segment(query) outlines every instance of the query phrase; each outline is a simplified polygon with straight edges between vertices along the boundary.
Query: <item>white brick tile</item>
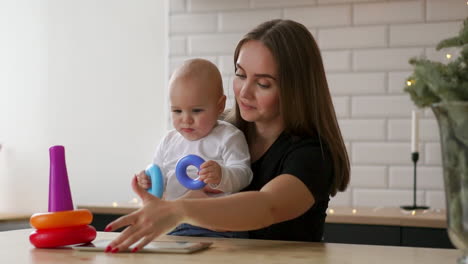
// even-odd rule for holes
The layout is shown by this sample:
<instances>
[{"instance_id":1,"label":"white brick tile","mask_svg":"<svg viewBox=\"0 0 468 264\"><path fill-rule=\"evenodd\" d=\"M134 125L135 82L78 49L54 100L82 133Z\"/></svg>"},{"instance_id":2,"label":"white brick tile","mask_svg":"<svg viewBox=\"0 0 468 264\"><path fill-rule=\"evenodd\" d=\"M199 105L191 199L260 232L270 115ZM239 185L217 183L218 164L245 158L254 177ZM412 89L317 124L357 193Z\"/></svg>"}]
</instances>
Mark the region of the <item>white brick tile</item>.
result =
<instances>
[{"instance_id":1,"label":"white brick tile","mask_svg":"<svg viewBox=\"0 0 468 264\"><path fill-rule=\"evenodd\" d=\"M431 209L445 209L446 207L446 201L445 192L443 191L427 191L426 194L426 204L428 207L429 205Z\"/></svg>"},{"instance_id":2,"label":"white brick tile","mask_svg":"<svg viewBox=\"0 0 468 264\"><path fill-rule=\"evenodd\" d=\"M404 90L405 85L406 87L406 82L407 78L413 73L410 71L404 71L402 72L389 72L388 77L388 91L391 93L405 93Z\"/></svg>"},{"instance_id":3,"label":"white brick tile","mask_svg":"<svg viewBox=\"0 0 468 264\"><path fill-rule=\"evenodd\" d=\"M216 57L212 56L189 56L185 57L171 57L169 60L169 76L171 75L176 68L182 65L185 60L196 58L200 58L208 60L214 63L215 65L217 62Z\"/></svg>"},{"instance_id":4,"label":"white brick tile","mask_svg":"<svg viewBox=\"0 0 468 264\"><path fill-rule=\"evenodd\" d=\"M186 0L169 0L169 9L171 14L173 13L184 12L186 9Z\"/></svg>"},{"instance_id":5,"label":"white brick tile","mask_svg":"<svg viewBox=\"0 0 468 264\"><path fill-rule=\"evenodd\" d=\"M187 0L188 2L188 10L193 12L204 11L230 10L241 9L245 9L249 8L249 0L238 0L234 1L228 0Z\"/></svg>"},{"instance_id":6,"label":"white brick tile","mask_svg":"<svg viewBox=\"0 0 468 264\"><path fill-rule=\"evenodd\" d=\"M351 177L350 186L357 188L387 188L387 171L386 167L382 166L351 166Z\"/></svg>"},{"instance_id":7,"label":"white brick tile","mask_svg":"<svg viewBox=\"0 0 468 264\"><path fill-rule=\"evenodd\" d=\"M351 69L350 65L351 55L350 51L324 51L323 53L322 51L323 63L326 71L347 71Z\"/></svg>"},{"instance_id":8,"label":"white brick tile","mask_svg":"<svg viewBox=\"0 0 468 264\"><path fill-rule=\"evenodd\" d=\"M455 60L459 57L461 49L459 48L445 48L441 50L437 51L434 47L430 48L426 48L425 51L426 57L430 60L437 61L446 64L451 62ZM450 54L448 58L447 54Z\"/></svg>"},{"instance_id":9,"label":"white brick tile","mask_svg":"<svg viewBox=\"0 0 468 264\"><path fill-rule=\"evenodd\" d=\"M407 119L400 119L394 120L396 119L392 120L389 120L388 125L388 138L391 140L406 140L406 141L410 140L411 135L411 120Z\"/></svg>"},{"instance_id":10,"label":"white brick tile","mask_svg":"<svg viewBox=\"0 0 468 264\"><path fill-rule=\"evenodd\" d=\"M284 17L288 19L292 19L303 24L307 27L312 27L341 26L346 26L351 25L351 13L350 6L346 5L340 5L338 6L327 6L307 8L288 8L284 9Z\"/></svg>"},{"instance_id":11,"label":"white brick tile","mask_svg":"<svg viewBox=\"0 0 468 264\"><path fill-rule=\"evenodd\" d=\"M351 142L346 142L345 140L345 145L346 151L348 155L350 160L351 160Z\"/></svg>"},{"instance_id":12,"label":"white brick tile","mask_svg":"<svg viewBox=\"0 0 468 264\"><path fill-rule=\"evenodd\" d=\"M217 14L179 14L170 16L170 33L203 33L216 32L217 28Z\"/></svg>"},{"instance_id":13,"label":"white brick tile","mask_svg":"<svg viewBox=\"0 0 468 264\"><path fill-rule=\"evenodd\" d=\"M301 6L312 6L316 4L316 0L290 0L286 1L282 0L252 0L251 3L251 7L255 8L264 7L282 7Z\"/></svg>"},{"instance_id":14,"label":"white brick tile","mask_svg":"<svg viewBox=\"0 0 468 264\"><path fill-rule=\"evenodd\" d=\"M237 44L241 38L241 34L219 34L215 35L191 36L189 36L189 54L207 54L211 55L218 54L224 54L229 55L234 53L235 48Z\"/></svg>"},{"instance_id":15,"label":"white brick tile","mask_svg":"<svg viewBox=\"0 0 468 264\"><path fill-rule=\"evenodd\" d=\"M434 23L403 25L390 25L390 46L403 46L426 45L436 45L440 40L448 38L457 35L460 28L460 23L456 22L448 22L444 23Z\"/></svg>"},{"instance_id":16,"label":"white brick tile","mask_svg":"<svg viewBox=\"0 0 468 264\"><path fill-rule=\"evenodd\" d=\"M232 86L232 80L230 76L222 76L223 81L223 85L224 93L225 94L227 98L229 98L233 97ZM229 106L226 102L226 108L230 108L230 104Z\"/></svg>"},{"instance_id":17,"label":"white brick tile","mask_svg":"<svg viewBox=\"0 0 468 264\"><path fill-rule=\"evenodd\" d=\"M407 70L412 69L412 67L408 62L410 58L420 56L424 53L422 48L394 48L392 49L383 49L361 50L355 50L353 53L353 68L356 70L388 70L392 71Z\"/></svg>"},{"instance_id":18,"label":"white brick tile","mask_svg":"<svg viewBox=\"0 0 468 264\"><path fill-rule=\"evenodd\" d=\"M434 165L440 165L442 164L441 147L440 143L436 142L438 143L426 143L425 146L425 164Z\"/></svg>"},{"instance_id":19,"label":"white brick tile","mask_svg":"<svg viewBox=\"0 0 468 264\"><path fill-rule=\"evenodd\" d=\"M222 75L223 74L227 74L231 75L234 74L234 64L233 59L234 61L233 55L228 55L224 56L219 56L219 69Z\"/></svg>"},{"instance_id":20,"label":"white brick tile","mask_svg":"<svg viewBox=\"0 0 468 264\"><path fill-rule=\"evenodd\" d=\"M226 95L227 98L226 103L226 109L231 108L231 109L234 108L235 103L236 99L235 99L232 91L232 87L231 89L228 90L230 90L229 95ZM231 84L232 86L232 81L230 82Z\"/></svg>"},{"instance_id":21,"label":"white brick tile","mask_svg":"<svg viewBox=\"0 0 468 264\"><path fill-rule=\"evenodd\" d=\"M340 120L339 123L341 131L343 136L346 141L353 140L363 140L367 141L378 140L385 140L385 120L364 120L348 119L346 120Z\"/></svg>"},{"instance_id":22,"label":"white brick tile","mask_svg":"<svg viewBox=\"0 0 468 264\"><path fill-rule=\"evenodd\" d=\"M430 167L418 166L417 171L417 190L426 189L439 190L443 190L443 175L441 167ZM396 189L400 188L411 189L413 188L413 167L411 166L399 167L401 166L391 166L389 172L389 182L390 188L394 188Z\"/></svg>"},{"instance_id":23,"label":"white brick tile","mask_svg":"<svg viewBox=\"0 0 468 264\"><path fill-rule=\"evenodd\" d=\"M409 141L411 138L411 119L395 119L389 120L388 127L388 134L390 140L402 140ZM419 126L420 140L425 141L439 141L439 135L437 123L435 119L420 119Z\"/></svg>"},{"instance_id":24,"label":"white brick tile","mask_svg":"<svg viewBox=\"0 0 468 264\"><path fill-rule=\"evenodd\" d=\"M436 119L421 119L420 122L420 138L425 141L438 141L440 140L438 124Z\"/></svg>"},{"instance_id":25,"label":"white brick tile","mask_svg":"<svg viewBox=\"0 0 468 264\"><path fill-rule=\"evenodd\" d=\"M318 42L321 49L348 48L357 48L380 47L386 47L386 30L384 26L366 26L364 27L349 27L345 28L325 29L318 29Z\"/></svg>"},{"instance_id":26,"label":"white brick tile","mask_svg":"<svg viewBox=\"0 0 468 264\"><path fill-rule=\"evenodd\" d=\"M329 208L331 208L334 206L351 206L352 204L352 188L346 188L348 189L344 192L338 192L334 197L330 197Z\"/></svg>"},{"instance_id":27,"label":"white brick tile","mask_svg":"<svg viewBox=\"0 0 468 264\"><path fill-rule=\"evenodd\" d=\"M333 96L332 99L334 107L337 117L341 117L340 118L349 116L349 97L345 96Z\"/></svg>"},{"instance_id":28,"label":"white brick tile","mask_svg":"<svg viewBox=\"0 0 468 264\"><path fill-rule=\"evenodd\" d=\"M353 165L367 165L371 164L376 165L408 165L412 163L408 157L409 149L409 144L405 143L389 143L385 142L379 143L360 143L354 142L352 148Z\"/></svg>"},{"instance_id":29,"label":"white brick tile","mask_svg":"<svg viewBox=\"0 0 468 264\"><path fill-rule=\"evenodd\" d=\"M184 37L170 37L169 44L169 54L172 55L185 55L186 53L186 38Z\"/></svg>"},{"instance_id":30,"label":"white brick tile","mask_svg":"<svg viewBox=\"0 0 468 264\"><path fill-rule=\"evenodd\" d=\"M413 201L413 192L409 190L398 190L376 189L356 189L353 194L353 198L354 204L359 206L380 207L398 207L404 205L412 205ZM424 193L421 191L417 191L416 197L418 205L424 203Z\"/></svg>"},{"instance_id":31,"label":"white brick tile","mask_svg":"<svg viewBox=\"0 0 468 264\"><path fill-rule=\"evenodd\" d=\"M416 22L421 22L424 20L423 7L423 1L395 1L387 3L375 3L355 4L353 10L354 24L378 24L393 23Z\"/></svg>"},{"instance_id":32,"label":"white brick tile","mask_svg":"<svg viewBox=\"0 0 468 264\"><path fill-rule=\"evenodd\" d=\"M380 94L385 93L385 73L331 73L327 74L327 78L330 90L333 95L344 95L367 94Z\"/></svg>"},{"instance_id":33,"label":"white brick tile","mask_svg":"<svg viewBox=\"0 0 468 264\"><path fill-rule=\"evenodd\" d=\"M407 117L411 115L411 111L414 107L412 102L409 97L404 95L400 96L396 95L389 95L385 96L354 96L352 99L352 116L355 117Z\"/></svg>"},{"instance_id":34,"label":"white brick tile","mask_svg":"<svg viewBox=\"0 0 468 264\"><path fill-rule=\"evenodd\" d=\"M426 17L428 21L433 21L448 20L459 19L464 20L468 15L468 10L466 5L466 1L460 0L427 0L426 6L427 4L426 11Z\"/></svg>"},{"instance_id":35,"label":"white brick tile","mask_svg":"<svg viewBox=\"0 0 468 264\"><path fill-rule=\"evenodd\" d=\"M224 12L220 14L220 32L240 32L244 33L247 32L263 22L274 19L281 18L281 10L276 9L274 10L257 10L253 11L233 12Z\"/></svg>"}]
</instances>

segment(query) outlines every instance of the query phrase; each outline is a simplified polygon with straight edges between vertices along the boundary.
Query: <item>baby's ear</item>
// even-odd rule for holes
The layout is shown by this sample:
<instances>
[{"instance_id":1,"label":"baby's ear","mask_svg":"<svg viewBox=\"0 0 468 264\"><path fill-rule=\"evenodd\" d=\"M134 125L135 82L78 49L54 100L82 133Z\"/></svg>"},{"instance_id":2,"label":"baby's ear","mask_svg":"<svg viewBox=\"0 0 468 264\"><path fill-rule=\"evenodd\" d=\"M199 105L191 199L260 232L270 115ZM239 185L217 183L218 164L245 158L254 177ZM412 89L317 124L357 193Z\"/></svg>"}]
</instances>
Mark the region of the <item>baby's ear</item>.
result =
<instances>
[{"instance_id":1,"label":"baby's ear","mask_svg":"<svg viewBox=\"0 0 468 264\"><path fill-rule=\"evenodd\" d=\"M218 113L221 114L224 112L226 101L226 96L224 95L222 95L219 100L218 103Z\"/></svg>"}]
</instances>

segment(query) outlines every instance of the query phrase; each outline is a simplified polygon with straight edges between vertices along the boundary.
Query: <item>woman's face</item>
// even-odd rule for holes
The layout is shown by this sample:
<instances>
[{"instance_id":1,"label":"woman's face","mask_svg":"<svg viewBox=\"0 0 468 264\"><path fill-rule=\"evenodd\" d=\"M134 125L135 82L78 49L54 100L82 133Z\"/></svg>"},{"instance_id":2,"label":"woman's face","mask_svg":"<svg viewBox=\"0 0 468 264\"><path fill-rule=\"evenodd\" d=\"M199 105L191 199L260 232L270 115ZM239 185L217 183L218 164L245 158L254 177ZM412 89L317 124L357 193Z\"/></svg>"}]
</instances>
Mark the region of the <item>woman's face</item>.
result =
<instances>
[{"instance_id":1,"label":"woman's face","mask_svg":"<svg viewBox=\"0 0 468 264\"><path fill-rule=\"evenodd\" d=\"M246 121L260 123L269 124L281 121L281 116L279 98L278 76L277 65L270 51L261 41L251 40L242 45L236 64L236 68L235 77L233 83L235 97L240 110L241 117Z\"/></svg>"}]
</instances>

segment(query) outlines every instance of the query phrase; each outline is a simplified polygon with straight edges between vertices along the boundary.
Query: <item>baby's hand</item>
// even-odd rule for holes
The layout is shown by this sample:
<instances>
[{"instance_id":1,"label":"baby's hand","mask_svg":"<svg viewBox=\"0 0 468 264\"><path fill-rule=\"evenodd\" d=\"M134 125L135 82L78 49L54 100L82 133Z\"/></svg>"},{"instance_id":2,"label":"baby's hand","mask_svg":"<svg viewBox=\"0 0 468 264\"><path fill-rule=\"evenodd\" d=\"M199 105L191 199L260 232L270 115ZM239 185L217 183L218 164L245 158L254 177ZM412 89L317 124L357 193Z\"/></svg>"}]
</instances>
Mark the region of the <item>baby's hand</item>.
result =
<instances>
[{"instance_id":1,"label":"baby's hand","mask_svg":"<svg viewBox=\"0 0 468 264\"><path fill-rule=\"evenodd\" d=\"M217 185L221 182L221 178L222 174L221 167L218 163L212 160L210 160L205 162L200 166L201 170L199 172L199 180L203 181L207 184Z\"/></svg>"},{"instance_id":2,"label":"baby's hand","mask_svg":"<svg viewBox=\"0 0 468 264\"><path fill-rule=\"evenodd\" d=\"M138 184L141 188L145 189L149 189L151 186L151 181L148 175L146 175L145 171L141 171L141 172L135 175L137 179Z\"/></svg>"}]
</instances>

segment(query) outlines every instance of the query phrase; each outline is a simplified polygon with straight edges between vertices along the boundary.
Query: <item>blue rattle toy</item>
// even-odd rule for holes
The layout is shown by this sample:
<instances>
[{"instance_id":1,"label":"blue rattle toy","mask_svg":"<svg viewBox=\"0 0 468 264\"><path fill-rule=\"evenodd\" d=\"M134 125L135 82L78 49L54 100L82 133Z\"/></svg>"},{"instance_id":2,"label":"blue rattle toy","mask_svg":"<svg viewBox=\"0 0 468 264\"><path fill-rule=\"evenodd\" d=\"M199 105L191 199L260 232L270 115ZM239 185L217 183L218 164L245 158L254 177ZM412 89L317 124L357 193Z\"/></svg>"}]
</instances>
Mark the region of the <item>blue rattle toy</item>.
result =
<instances>
[{"instance_id":1,"label":"blue rattle toy","mask_svg":"<svg viewBox=\"0 0 468 264\"><path fill-rule=\"evenodd\" d=\"M185 187L192 190L197 190L202 188L207 184L202 181L195 179L190 178L187 174L186 170L188 166L192 165L195 166L199 171L200 169L201 164L205 162L202 158L196 155L188 155L179 160L176 166L176 176L179 182Z\"/></svg>"},{"instance_id":2,"label":"blue rattle toy","mask_svg":"<svg viewBox=\"0 0 468 264\"><path fill-rule=\"evenodd\" d=\"M190 178L187 174L186 170L188 166L192 165L196 167L200 171L200 166L205 162L202 158L196 155L187 155L178 161L176 165L176 176L179 182L185 187L192 190L197 190L202 188L207 184L202 181L195 179ZM151 186L147 191L156 197L161 198L163 193L164 183L162 173L158 165L153 164L145 170L146 175L150 177L151 182Z\"/></svg>"},{"instance_id":3,"label":"blue rattle toy","mask_svg":"<svg viewBox=\"0 0 468 264\"><path fill-rule=\"evenodd\" d=\"M163 190L164 186L162 174L160 169L157 165L153 164L150 167L145 170L146 175L150 176L151 182L151 186L148 190L148 192L155 196L159 198L162 198Z\"/></svg>"}]
</instances>

